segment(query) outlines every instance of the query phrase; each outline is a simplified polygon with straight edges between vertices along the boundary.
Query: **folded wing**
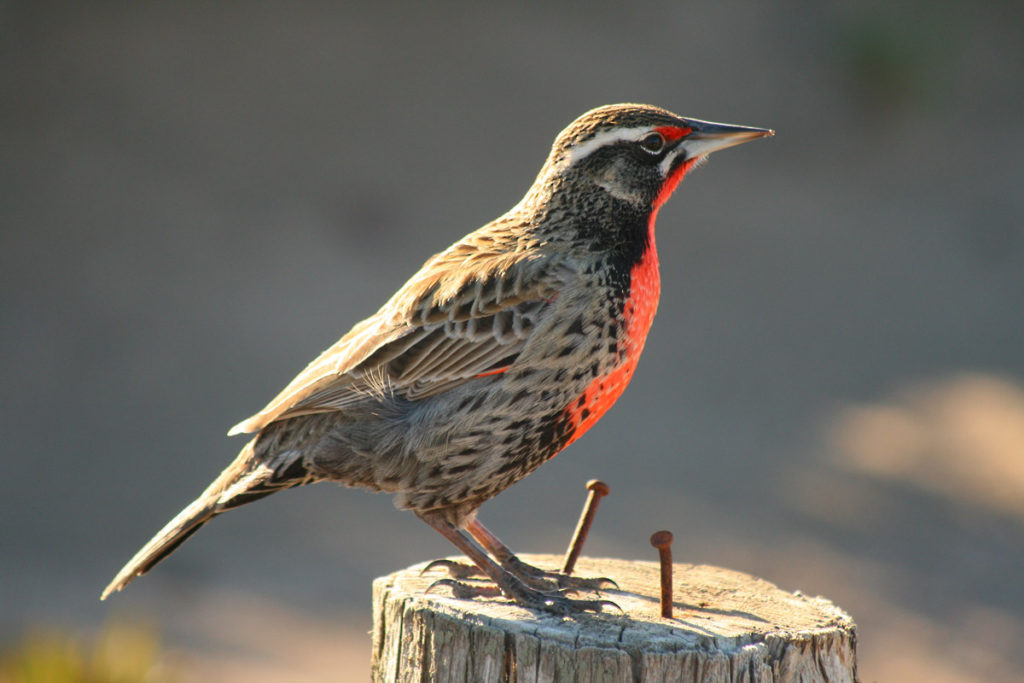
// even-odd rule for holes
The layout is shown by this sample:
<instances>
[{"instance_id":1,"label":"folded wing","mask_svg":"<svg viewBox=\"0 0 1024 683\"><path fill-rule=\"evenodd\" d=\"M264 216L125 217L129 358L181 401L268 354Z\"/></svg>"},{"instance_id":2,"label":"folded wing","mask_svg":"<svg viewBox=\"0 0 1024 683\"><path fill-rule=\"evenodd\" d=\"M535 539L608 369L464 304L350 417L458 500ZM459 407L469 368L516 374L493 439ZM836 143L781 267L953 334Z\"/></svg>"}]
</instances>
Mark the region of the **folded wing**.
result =
<instances>
[{"instance_id":1,"label":"folded wing","mask_svg":"<svg viewBox=\"0 0 1024 683\"><path fill-rule=\"evenodd\" d=\"M508 267L507 261L488 264L486 256L453 260L451 250L436 257L376 314L357 325L352 331L320 355L263 410L233 428L230 434L255 432L274 421L302 415L343 410L369 396L399 396L411 401L436 395L479 377L500 372L515 362L564 283L565 269L542 267L537 262L521 261Z\"/></svg>"}]
</instances>

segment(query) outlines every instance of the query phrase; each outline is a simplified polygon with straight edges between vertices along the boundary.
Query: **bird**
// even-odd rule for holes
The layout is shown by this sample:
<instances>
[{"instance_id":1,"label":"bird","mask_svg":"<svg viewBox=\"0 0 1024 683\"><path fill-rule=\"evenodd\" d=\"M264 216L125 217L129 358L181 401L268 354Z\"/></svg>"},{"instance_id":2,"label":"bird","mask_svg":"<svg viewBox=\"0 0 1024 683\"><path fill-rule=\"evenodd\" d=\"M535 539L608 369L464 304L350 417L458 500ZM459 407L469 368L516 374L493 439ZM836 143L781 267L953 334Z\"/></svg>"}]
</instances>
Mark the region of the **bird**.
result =
<instances>
[{"instance_id":1,"label":"bird","mask_svg":"<svg viewBox=\"0 0 1024 683\"><path fill-rule=\"evenodd\" d=\"M578 117L557 135L543 166L523 198L509 211L430 258L377 312L357 325L303 369L266 407L228 431L252 436L231 464L193 501L136 553L100 595L103 600L155 566L215 516L284 489L325 481L392 494L397 508L411 511L452 543L489 581L491 594L530 609L562 613L601 609L608 601L568 598L566 586L593 588L602 584L542 570L522 561L476 518L479 507L576 441L605 414L631 381L657 308L661 286L654 228L658 212L685 175L716 151L774 134L773 130L685 118L660 107L628 103L597 107ZM445 578L457 597L477 597L466 584Z\"/></svg>"}]
</instances>

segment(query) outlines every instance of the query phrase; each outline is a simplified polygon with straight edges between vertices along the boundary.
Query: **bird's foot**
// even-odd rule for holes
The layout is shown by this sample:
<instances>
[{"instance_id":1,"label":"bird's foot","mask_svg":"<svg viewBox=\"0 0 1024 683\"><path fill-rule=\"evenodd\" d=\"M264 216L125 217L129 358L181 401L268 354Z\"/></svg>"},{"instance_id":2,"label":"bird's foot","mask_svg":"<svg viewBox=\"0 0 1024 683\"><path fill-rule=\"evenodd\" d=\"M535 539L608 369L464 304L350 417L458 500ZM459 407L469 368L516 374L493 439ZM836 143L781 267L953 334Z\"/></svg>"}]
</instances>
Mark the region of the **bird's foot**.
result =
<instances>
[{"instance_id":1,"label":"bird's foot","mask_svg":"<svg viewBox=\"0 0 1024 683\"><path fill-rule=\"evenodd\" d=\"M545 570L529 564L512 555L501 562L503 567L525 583L541 590L550 589L552 586L560 590L583 591L597 591L607 588L618 589L618 584L612 579L605 577L584 578L572 576L561 572Z\"/></svg>"},{"instance_id":2,"label":"bird's foot","mask_svg":"<svg viewBox=\"0 0 1024 683\"><path fill-rule=\"evenodd\" d=\"M560 572L545 570L529 564L514 556L500 559L502 567L528 586L543 592L560 591L597 591L608 588L618 589L617 583L612 579L605 577L585 578L568 575ZM427 564L421 571L421 575L436 569L445 569L451 578L458 579L474 578L485 576L484 572L475 565L444 559L438 559Z\"/></svg>"},{"instance_id":3,"label":"bird's foot","mask_svg":"<svg viewBox=\"0 0 1024 683\"><path fill-rule=\"evenodd\" d=\"M581 600L567 598L562 590L550 592L538 590L527 585L509 573L499 585L472 585L451 579L441 579L431 584L425 592L430 592L439 587L448 587L455 599L494 598L502 594L520 606L530 609L564 615L583 612L601 612L604 607L613 607L621 611L621 607L612 601L604 600Z\"/></svg>"}]
</instances>

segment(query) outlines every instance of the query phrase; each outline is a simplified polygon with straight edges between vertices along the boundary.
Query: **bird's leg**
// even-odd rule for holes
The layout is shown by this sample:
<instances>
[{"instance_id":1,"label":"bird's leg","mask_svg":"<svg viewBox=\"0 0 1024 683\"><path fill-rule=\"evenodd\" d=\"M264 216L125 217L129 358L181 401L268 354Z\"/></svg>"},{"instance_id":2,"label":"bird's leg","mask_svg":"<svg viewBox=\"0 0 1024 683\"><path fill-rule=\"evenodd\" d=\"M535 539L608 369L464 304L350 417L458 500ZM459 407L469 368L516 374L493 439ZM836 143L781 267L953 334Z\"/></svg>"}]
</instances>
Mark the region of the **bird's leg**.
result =
<instances>
[{"instance_id":1,"label":"bird's leg","mask_svg":"<svg viewBox=\"0 0 1024 683\"><path fill-rule=\"evenodd\" d=\"M542 590L554 590L555 586L546 581L537 581L545 572L518 559L512 551L474 517L466 526L466 530L472 535L503 568L512 573L526 583ZM467 578L483 574L478 566L445 559L440 559L431 562L424 568L424 572L437 568L444 568L453 578Z\"/></svg>"},{"instance_id":2,"label":"bird's leg","mask_svg":"<svg viewBox=\"0 0 1024 683\"><path fill-rule=\"evenodd\" d=\"M422 519L456 546L493 581L504 596L524 607L558 613L567 613L581 611L601 611L603 606L615 604L605 600L572 600L557 592L551 593L543 592L532 587L494 561L483 547L466 532L453 525L443 514L436 512L416 513ZM428 590L436 586L449 586L456 598L465 599L481 596L494 595L495 591L482 587L475 587L450 579L442 579L431 585Z\"/></svg>"},{"instance_id":3,"label":"bird's leg","mask_svg":"<svg viewBox=\"0 0 1024 683\"><path fill-rule=\"evenodd\" d=\"M617 588L617 584L611 579L603 577L597 578L584 578L571 576L560 572L541 569L523 561L494 534L475 518L467 523L466 529L498 562L502 567L528 585L543 591L549 591L561 589L598 590L605 588ZM431 562L423 569L423 573L436 568L444 568L452 578L463 579L482 575L483 571L477 565L463 563L445 559L440 559Z\"/></svg>"},{"instance_id":4,"label":"bird's leg","mask_svg":"<svg viewBox=\"0 0 1024 683\"><path fill-rule=\"evenodd\" d=\"M467 525L467 531L507 570L526 583L540 589L550 589L552 583L559 589L599 590L603 588L617 587L614 581L608 578L583 578L571 576L557 571L550 571L539 568L522 561L502 541L474 517Z\"/></svg>"}]
</instances>

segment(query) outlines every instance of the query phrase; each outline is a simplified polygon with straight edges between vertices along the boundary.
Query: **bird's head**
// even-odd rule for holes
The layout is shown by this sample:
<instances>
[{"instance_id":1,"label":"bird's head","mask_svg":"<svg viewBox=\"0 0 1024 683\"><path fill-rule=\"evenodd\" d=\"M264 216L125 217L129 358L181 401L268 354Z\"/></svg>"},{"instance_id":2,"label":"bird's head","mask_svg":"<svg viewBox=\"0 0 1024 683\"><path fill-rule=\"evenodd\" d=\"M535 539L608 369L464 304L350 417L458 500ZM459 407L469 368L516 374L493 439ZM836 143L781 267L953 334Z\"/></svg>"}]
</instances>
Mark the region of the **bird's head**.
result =
<instances>
[{"instance_id":1,"label":"bird's head","mask_svg":"<svg viewBox=\"0 0 1024 683\"><path fill-rule=\"evenodd\" d=\"M759 138L774 135L774 130L716 123L681 117L658 107L636 104L618 104L596 108L579 117L558 135L537 184L602 192L633 205L656 210L670 195L687 171L702 161L712 152Z\"/></svg>"}]
</instances>

